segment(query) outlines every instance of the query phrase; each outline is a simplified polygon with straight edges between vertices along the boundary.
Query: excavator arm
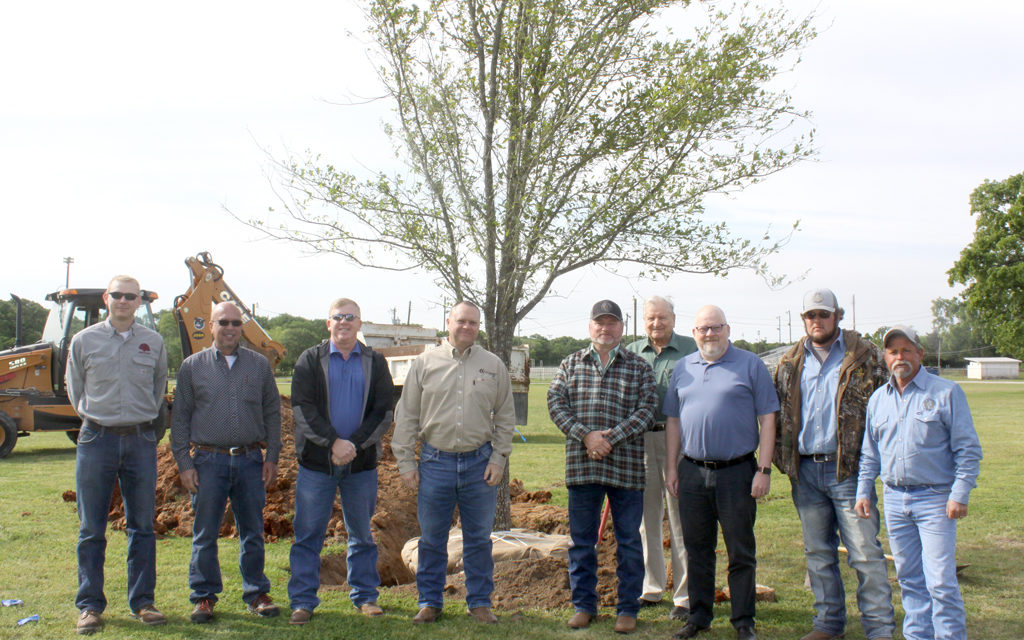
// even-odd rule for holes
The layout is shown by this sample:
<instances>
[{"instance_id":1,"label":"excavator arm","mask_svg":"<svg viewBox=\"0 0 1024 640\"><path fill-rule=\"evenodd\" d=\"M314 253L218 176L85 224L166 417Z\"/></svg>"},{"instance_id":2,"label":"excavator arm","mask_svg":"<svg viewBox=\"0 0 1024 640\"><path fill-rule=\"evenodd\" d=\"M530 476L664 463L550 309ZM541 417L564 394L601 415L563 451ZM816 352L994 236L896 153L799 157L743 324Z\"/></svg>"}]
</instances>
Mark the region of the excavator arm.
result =
<instances>
[{"instance_id":1,"label":"excavator arm","mask_svg":"<svg viewBox=\"0 0 1024 640\"><path fill-rule=\"evenodd\" d=\"M213 306L224 301L233 302L241 309L243 322L242 331L243 344L266 356L272 368L276 368L286 353L284 346L273 340L256 320L250 310L224 281L224 269L213 262L208 252L202 252L193 257L186 258L185 263L191 272L192 283L185 293L175 298L173 311L179 331L183 356L186 357L211 345L213 338L209 324Z\"/></svg>"}]
</instances>

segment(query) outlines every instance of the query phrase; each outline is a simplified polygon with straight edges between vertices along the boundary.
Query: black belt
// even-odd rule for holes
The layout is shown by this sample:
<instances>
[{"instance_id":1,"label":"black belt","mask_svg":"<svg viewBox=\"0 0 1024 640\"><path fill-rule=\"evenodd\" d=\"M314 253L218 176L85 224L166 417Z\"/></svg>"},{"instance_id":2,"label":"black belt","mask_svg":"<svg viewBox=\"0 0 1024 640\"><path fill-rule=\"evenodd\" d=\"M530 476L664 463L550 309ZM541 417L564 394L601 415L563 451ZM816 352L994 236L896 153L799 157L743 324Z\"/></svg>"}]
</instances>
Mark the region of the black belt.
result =
<instances>
[{"instance_id":1,"label":"black belt","mask_svg":"<svg viewBox=\"0 0 1024 640\"><path fill-rule=\"evenodd\" d=\"M653 432L663 432L666 427L666 422L655 422L651 429L648 431Z\"/></svg>"},{"instance_id":2,"label":"black belt","mask_svg":"<svg viewBox=\"0 0 1024 640\"><path fill-rule=\"evenodd\" d=\"M800 455L800 458L810 460L817 463L825 463L837 460L837 454L833 453L824 454L822 453L815 453L817 454Z\"/></svg>"},{"instance_id":3,"label":"black belt","mask_svg":"<svg viewBox=\"0 0 1024 640\"><path fill-rule=\"evenodd\" d=\"M141 431L151 431L153 428L153 421L144 423L127 425L104 425L89 419L83 420L83 427L88 427L97 430L101 430L117 434L125 435L126 434L137 433Z\"/></svg>"},{"instance_id":4,"label":"black belt","mask_svg":"<svg viewBox=\"0 0 1024 640\"><path fill-rule=\"evenodd\" d=\"M233 456L245 455L249 452L260 448L260 443L255 443L247 445L224 448L193 443L192 447L197 450Z\"/></svg>"},{"instance_id":5,"label":"black belt","mask_svg":"<svg viewBox=\"0 0 1024 640\"><path fill-rule=\"evenodd\" d=\"M749 461L754 459L754 451L742 456L728 460L721 461L719 460L700 460L684 455L683 458L691 463L708 469L717 470L737 465L744 462Z\"/></svg>"}]
</instances>

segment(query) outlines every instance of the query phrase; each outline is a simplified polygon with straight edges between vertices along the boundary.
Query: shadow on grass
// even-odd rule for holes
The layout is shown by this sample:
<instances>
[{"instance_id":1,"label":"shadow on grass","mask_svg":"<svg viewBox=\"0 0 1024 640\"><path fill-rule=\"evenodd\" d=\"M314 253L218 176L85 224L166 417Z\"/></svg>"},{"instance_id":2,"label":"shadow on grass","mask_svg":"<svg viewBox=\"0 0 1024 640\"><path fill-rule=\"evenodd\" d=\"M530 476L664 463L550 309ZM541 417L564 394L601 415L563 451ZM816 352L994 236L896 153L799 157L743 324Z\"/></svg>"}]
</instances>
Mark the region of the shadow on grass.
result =
<instances>
[{"instance_id":1,"label":"shadow on grass","mask_svg":"<svg viewBox=\"0 0 1024 640\"><path fill-rule=\"evenodd\" d=\"M526 438L526 442L525 443L517 437L514 439L514 443L521 445L538 444L538 445L547 444L565 444L565 436L560 433L558 434L536 434L532 435L528 434L524 434Z\"/></svg>"},{"instance_id":2,"label":"shadow on grass","mask_svg":"<svg viewBox=\"0 0 1024 640\"><path fill-rule=\"evenodd\" d=\"M56 462L75 459L77 446L68 441L66 446L51 446L28 449L23 447L19 449L17 444L13 451L5 458L0 463L4 465L35 464L42 462Z\"/></svg>"}]
</instances>

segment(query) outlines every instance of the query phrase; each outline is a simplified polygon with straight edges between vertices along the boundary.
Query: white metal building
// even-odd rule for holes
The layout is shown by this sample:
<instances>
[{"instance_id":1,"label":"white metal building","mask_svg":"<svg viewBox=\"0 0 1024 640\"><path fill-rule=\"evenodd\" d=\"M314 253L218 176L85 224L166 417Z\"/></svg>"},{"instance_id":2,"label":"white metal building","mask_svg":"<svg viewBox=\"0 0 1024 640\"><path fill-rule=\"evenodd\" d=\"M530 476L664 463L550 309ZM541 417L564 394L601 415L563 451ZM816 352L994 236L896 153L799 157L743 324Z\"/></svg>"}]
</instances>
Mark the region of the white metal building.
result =
<instances>
[{"instance_id":1,"label":"white metal building","mask_svg":"<svg viewBox=\"0 0 1024 640\"><path fill-rule=\"evenodd\" d=\"M1015 379L1019 377L1019 370L1020 360L1006 357L968 357L967 375L968 379L984 380L989 379Z\"/></svg>"}]
</instances>

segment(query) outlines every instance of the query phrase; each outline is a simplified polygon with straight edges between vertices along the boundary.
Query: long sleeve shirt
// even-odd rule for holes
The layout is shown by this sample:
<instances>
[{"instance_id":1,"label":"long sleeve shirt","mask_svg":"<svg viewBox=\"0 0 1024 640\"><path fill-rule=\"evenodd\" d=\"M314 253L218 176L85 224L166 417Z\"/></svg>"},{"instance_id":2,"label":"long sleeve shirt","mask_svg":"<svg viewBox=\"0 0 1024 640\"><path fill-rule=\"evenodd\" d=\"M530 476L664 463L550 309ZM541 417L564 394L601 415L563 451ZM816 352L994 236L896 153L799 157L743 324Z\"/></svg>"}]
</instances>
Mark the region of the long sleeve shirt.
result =
<instances>
[{"instance_id":1,"label":"long sleeve shirt","mask_svg":"<svg viewBox=\"0 0 1024 640\"><path fill-rule=\"evenodd\" d=\"M675 365L686 355L697 350L696 344L693 338L682 336L673 332L671 339L658 353L647 337L643 338L628 345L626 349L641 356L652 367L655 379L657 398L657 418L658 422L664 422L667 416L661 411Z\"/></svg>"},{"instance_id":2,"label":"long sleeve shirt","mask_svg":"<svg viewBox=\"0 0 1024 640\"><path fill-rule=\"evenodd\" d=\"M473 345L460 355L448 341L421 354L410 366L396 412L396 424L391 445L401 474L415 470L414 448L417 437L438 450L449 452L472 452L490 441L493 449L489 463L503 467L512 449L511 443L514 432L515 414L510 377L506 366L497 356L477 345Z\"/></svg>"},{"instance_id":3,"label":"long sleeve shirt","mask_svg":"<svg viewBox=\"0 0 1024 640\"><path fill-rule=\"evenodd\" d=\"M643 434L653 426L657 413L657 398L653 370L641 356L621 348L603 369L595 352L589 346L566 357L562 362L548 390L547 398L550 416L566 437L566 485L601 484L631 490L643 490L645 482L644 446ZM583 440L589 432L611 430L606 437L612 447L612 452L600 460L593 460L588 456Z\"/></svg>"},{"instance_id":4,"label":"long sleeve shirt","mask_svg":"<svg viewBox=\"0 0 1024 640\"><path fill-rule=\"evenodd\" d=\"M278 462L281 448L281 425L280 396L268 361L263 355L241 346L236 351L237 359L230 368L224 354L212 346L187 358L179 369L172 414L171 437L172 452L181 472L194 468L189 448L192 443L223 448L250 445L260 441L266 443L266 461Z\"/></svg>"},{"instance_id":5,"label":"long sleeve shirt","mask_svg":"<svg viewBox=\"0 0 1024 640\"><path fill-rule=\"evenodd\" d=\"M82 330L74 336L71 342L65 378L69 400L77 413L92 422L107 426L126 426L148 423L157 417L166 392L167 374L167 358L162 337L157 333L137 323L132 324L126 339L106 320Z\"/></svg>"},{"instance_id":6,"label":"long sleeve shirt","mask_svg":"<svg viewBox=\"0 0 1024 640\"><path fill-rule=\"evenodd\" d=\"M869 400L864 438L862 445L857 498L869 499L876 478L880 475L884 483L891 486L909 486L928 485L938 490L950 492L950 500L967 505L970 491L975 487L982 455L980 444L963 390L955 383L930 374L922 367L901 394L893 379L875 391Z\"/></svg>"}]
</instances>

